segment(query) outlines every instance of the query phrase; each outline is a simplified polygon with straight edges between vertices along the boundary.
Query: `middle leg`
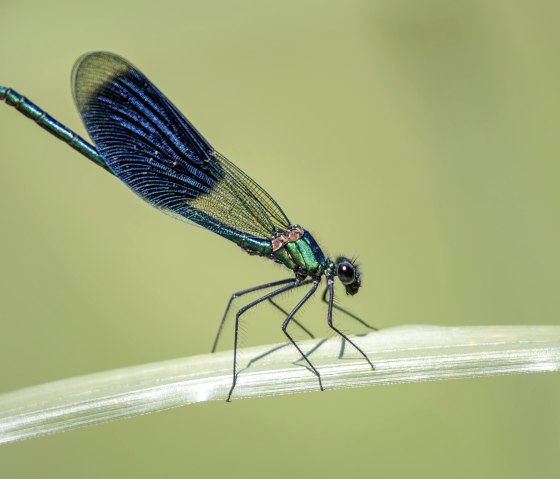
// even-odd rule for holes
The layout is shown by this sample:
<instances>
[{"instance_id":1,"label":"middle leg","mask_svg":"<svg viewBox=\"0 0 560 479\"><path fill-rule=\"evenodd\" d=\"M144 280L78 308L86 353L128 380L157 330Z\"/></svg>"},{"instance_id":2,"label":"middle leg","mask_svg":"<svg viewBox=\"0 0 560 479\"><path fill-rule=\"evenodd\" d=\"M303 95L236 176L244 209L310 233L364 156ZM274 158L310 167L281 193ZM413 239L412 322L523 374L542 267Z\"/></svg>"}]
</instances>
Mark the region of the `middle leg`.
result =
<instances>
[{"instance_id":1,"label":"middle leg","mask_svg":"<svg viewBox=\"0 0 560 479\"><path fill-rule=\"evenodd\" d=\"M282 330L289 340L298 351L307 364L309 368L317 377L321 391L325 390L323 389L322 383L320 374L304 352L290 335L287 330L288 325L293 319L293 317L296 313L309 299L316 291L320 280L314 280L311 288L295 307L292 310L285 320L282 326Z\"/></svg>"}]
</instances>

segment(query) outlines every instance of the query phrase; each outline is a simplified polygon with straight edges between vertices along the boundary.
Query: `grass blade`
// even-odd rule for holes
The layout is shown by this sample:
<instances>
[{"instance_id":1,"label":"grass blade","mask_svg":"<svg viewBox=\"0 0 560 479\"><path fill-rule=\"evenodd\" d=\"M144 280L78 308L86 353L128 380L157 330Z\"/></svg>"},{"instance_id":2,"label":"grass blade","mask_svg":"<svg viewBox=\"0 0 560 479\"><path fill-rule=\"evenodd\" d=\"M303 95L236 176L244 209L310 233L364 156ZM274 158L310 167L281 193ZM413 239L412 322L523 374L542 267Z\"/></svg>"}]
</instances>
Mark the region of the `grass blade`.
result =
<instances>
[{"instance_id":1,"label":"grass blade","mask_svg":"<svg viewBox=\"0 0 560 479\"><path fill-rule=\"evenodd\" d=\"M347 345L343 359L338 359L341 343L337 337L327 340L310 356L322 375L326 389L357 387L368 385L517 373L556 371L560 369L560 326L493 326L467 327L401 326L354 338L377 366L373 372L361 357ZM232 351L142 365L61 380L0 395L0 444L112 420L203 401L224 400L231 382ZM312 391L318 391L317 379L305 368L293 363L297 358L293 348L267 345L240 351L245 365L252 359L263 356L241 372L233 399ZM305 352L313 349L320 340L300 342Z\"/></svg>"}]
</instances>

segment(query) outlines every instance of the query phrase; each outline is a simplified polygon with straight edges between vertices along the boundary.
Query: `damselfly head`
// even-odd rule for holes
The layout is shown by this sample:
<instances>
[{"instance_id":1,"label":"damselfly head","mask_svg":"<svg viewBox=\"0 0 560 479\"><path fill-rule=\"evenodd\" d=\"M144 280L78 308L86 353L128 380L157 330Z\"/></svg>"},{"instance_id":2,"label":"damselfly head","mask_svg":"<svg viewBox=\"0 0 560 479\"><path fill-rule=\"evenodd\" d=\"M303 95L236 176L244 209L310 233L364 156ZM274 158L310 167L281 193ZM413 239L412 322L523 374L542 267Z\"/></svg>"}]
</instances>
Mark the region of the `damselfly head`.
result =
<instances>
[{"instance_id":1,"label":"damselfly head","mask_svg":"<svg viewBox=\"0 0 560 479\"><path fill-rule=\"evenodd\" d=\"M345 257L338 257L335 262L337 274L339 279L345 287L347 294L353 295L357 293L361 285L360 274L358 267L353 261Z\"/></svg>"}]
</instances>

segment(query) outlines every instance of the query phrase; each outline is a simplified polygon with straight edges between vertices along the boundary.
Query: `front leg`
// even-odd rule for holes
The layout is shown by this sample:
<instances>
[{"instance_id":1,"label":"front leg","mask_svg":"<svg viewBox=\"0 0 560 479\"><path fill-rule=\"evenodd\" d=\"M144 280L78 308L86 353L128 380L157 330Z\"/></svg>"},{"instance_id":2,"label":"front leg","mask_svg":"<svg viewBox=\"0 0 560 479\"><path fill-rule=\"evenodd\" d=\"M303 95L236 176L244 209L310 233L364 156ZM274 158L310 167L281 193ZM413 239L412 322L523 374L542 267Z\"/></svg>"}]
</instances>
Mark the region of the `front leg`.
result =
<instances>
[{"instance_id":1,"label":"front leg","mask_svg":"<svg viewBox=\"0 0 560 479\"><path fill-rule=\"evenodd\" d=\"M350 317L369 329L374 331L378 331L379 329L373 326L372 326L362 319L355 315L349 311L333 303L331 307L335 309ZM323 293L322 297L322 301L328 305L330 303L327 299L327 295L329 291L328 284Z\"/></svg>"},{"instance_id":2,"label":"front leg","mask_svg":"<svg viewBox=\"0 0 560 479\"><path fill-rule=\"evenodd\" d=\"M359 346L358 346L343 333L339 329L334 326L332 314L334 298L334 281L331 277L327 277L327 290L329 291L328 310L328 326L332 329L338 334L346 341L354 347L366 360L369 364L374 371L375 367L371 361L368 357Z\"/></svg>"}]
</instances>

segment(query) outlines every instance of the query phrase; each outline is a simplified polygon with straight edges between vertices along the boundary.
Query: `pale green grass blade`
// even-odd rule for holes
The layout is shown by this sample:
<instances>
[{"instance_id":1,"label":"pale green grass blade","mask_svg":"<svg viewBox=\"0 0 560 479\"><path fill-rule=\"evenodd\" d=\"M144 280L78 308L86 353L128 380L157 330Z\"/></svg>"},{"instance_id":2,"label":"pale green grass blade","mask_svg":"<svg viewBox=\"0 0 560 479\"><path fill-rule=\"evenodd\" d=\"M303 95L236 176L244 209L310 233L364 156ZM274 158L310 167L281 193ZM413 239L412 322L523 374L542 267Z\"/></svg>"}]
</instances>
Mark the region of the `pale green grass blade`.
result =
<instances>
[{"instance_id":1,"label":"pale green grass blade","mask_svg":"<svg viewBox=\"0 0 560 479\"><path fill-rule=\"evenodd\" d=\"M375 372L347 345L344 359L338 359L340 340L331 338L312 354L312 359L322 375L323 383L327 389L359 387L368 385L517 373L556 371L560 369L560 326L497 326L448 328L428 326L404 326L385 330L360 337L353 337L377 366ZM0 444L87 425L202 401L224 400L230 385L232 355L231 351L143 365L57 381L0 395ZM232 405L224 403L223 407L235 407L235 399L310 391L319 392L316 378L305 368L291 363L298 358L291 347L285 347L263 358L241 372ZM270 350L275 346L268 345L242 350L243 363ZM308 352L318 341L301 341L301 346Z\"/></svg>"}]
</instances>

